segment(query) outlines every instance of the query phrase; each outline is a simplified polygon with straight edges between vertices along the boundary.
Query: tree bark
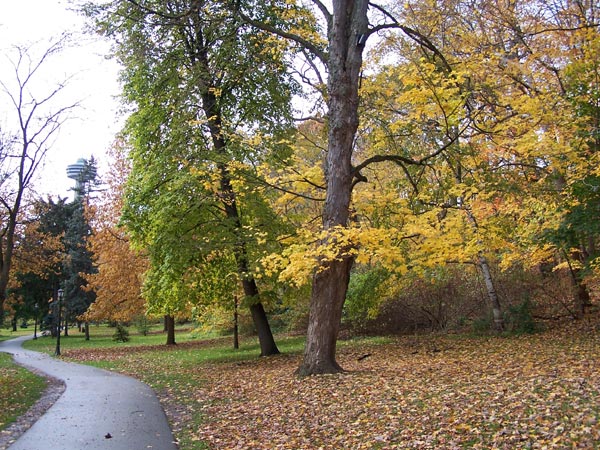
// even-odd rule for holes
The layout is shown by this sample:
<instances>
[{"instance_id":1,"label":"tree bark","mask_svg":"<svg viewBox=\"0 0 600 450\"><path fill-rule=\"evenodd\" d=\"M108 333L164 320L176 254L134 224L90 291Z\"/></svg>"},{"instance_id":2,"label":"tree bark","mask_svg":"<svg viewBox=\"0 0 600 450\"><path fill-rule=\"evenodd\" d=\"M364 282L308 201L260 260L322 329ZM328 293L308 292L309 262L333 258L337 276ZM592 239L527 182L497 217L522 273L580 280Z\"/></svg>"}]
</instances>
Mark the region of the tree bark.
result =
<instances>
[{"instance_id":1,"label":"tree bark","mask_svg":"<svg viewBox=\"0 0 600 450\"><path fill-rule=\"evenodd\" d=\"M367 33L367 1L358 0L333 0L333 14L329 29L328 92L328 150L326 164L327 193L323 215L323 228L328 231L338 226L344 227L348 224L353 178L352 159L353 145L358 125L358 94L363 45L359 43L359 36ZM342 370L335 357L337 340L352 264L352 258L342 255L346 249L338 249L339 257L331 261L323 261L313 276L309 321L304 359L297 372L301 376L338 372ZM325 239L329 245L337 245L332 239Z\"/></svg>"},{"instance_id":2,"label":"tree bark","mask_svg":"<svg viewBox=\"0 0 600 450\"><path fill-rule=\"evenodd\" d=\"M87 341L91 340L90 339L89 327L89 323L87 320L84 325L85 339Z\"/></svg>"},{"instance_id":3,"label":"tree bark","mask_svg":"<svg viewBox=\"0 0 600 450\"><path fill-rule=\"evenodd\" d=\"M167 315L165 316L165 320L167 327L167 338L166 345L170 346L171 345L176 345L175 336L175 317L172 315Z\"/></svg>"},{"instance_id":4,"label":"tree bark","mask_svg":"<svg viewBox=\"0 0 600 450\"><path fill-rule=\"evenodd\" d=\"M492 312L494 323L494 327L495 331L500 332L504 331L505 327L503 314L498 295L494 285L493 279L487 258L485 256L482 251L479 251L477 256L478 258L478 265L482 272L489 302ZM465 209L469 223L470 223L475 233L479 233L479 229L477 221L471 210ZM478 244L482 244L478 238Z\"/></svg>"},{"instance_id":5,"label":"tree bark","mask_svg":"<svg viewBox=\"0 0 600 450\"><path fill-rule=\"evenodd\" d=\"M261 352L260 356L268 356L275 355L280 353L274 339L265 310L261 302L255 302L250 305L249 309L258 335ZM254 299L258 298L259 292L255 280L251 278L242 281L244 292L246 296Z\"/></svg>"},{"instance_id":6,"label":"tree bark","mask_svg":"<svg viewBox=\"0 0 600 450\"><path fill-rule=\"evenodd\" d=\"M237 295L235 296L234 297L234 330L233 343L233 347L235 350L239 349L239 334L238 313L238 299Z\"/></svg>"},{"instance_id":7,"label":"tree bark","mask_svg":"<svg viewBox=\"0 0 600 450\"><path fill-rule=\"evenodd\" d=\"M479 266L482 272L493 316L495 330L498 332L504 331L504 320L500 303L494 284L487 258L480 252L478 256Z\"/></svg>"}]
</instances>

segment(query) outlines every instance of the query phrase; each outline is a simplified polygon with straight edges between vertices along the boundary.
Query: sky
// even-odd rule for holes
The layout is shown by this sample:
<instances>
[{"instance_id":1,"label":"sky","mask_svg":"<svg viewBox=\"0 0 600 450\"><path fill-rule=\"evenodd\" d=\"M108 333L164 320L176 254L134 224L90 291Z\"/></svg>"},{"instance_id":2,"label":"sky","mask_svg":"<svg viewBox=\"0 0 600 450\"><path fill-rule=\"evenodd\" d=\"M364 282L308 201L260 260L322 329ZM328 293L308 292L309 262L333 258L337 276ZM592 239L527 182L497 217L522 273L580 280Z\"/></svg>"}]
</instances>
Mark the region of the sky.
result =
<instances>
[{"instance_id":1,"label":"sky","mask_svg":"<svg viewBox=\"0 0 600 450\"><path fill-rule=\"evenodd\" d=\"M120 112L118 74L118 63L107 58L111 45L99 37L84 33L85 18L72 11L69 0L0 0L0 77L4 80L15 77L6 59L6 55L14 54L13 45L31 45L40 52L47 49L49 40L69 31L73 38L73 44L44 64L36 89L42 92L54 83L71 77L65 89L55 103L56 107L80 103L79 107L72 112L69 119L62 126L46 156L45 163L38 173L39 179L36 183L36 192L43 197L50 196L73 197L70 189L75 183L66 176L66 167L83 157L89 159L92 155L98 160L100 177L107 167L106 152L113 142L115 134L120 130L124 119ZM14 115L14 111L8 110L4 102L0 102L0 125L7 127Z\"/></svg>"}]
</instances>

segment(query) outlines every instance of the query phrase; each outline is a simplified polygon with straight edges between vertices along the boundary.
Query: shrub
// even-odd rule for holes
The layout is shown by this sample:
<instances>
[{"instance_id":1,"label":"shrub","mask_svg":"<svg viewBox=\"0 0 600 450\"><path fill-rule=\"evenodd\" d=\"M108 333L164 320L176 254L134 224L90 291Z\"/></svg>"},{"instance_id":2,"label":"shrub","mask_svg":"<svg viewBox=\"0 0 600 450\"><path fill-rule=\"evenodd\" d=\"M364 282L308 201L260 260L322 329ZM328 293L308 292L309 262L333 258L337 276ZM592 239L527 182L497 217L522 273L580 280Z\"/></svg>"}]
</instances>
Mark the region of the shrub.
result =
<instances>
[{"instance_id":1,"label":"shrub","mask_svg":"<svg viewBox=\"0 0 600 450\"><path fill-rule=\"evenodd\" d=\"M505 320L507 331L516 334L531 334L537 332L537 326L532 314L532 306L530 301L527 299L520 303L509 307L505 315Z\"/></svg>"},{"instance_id":2,"label":"shrub","mask_svg":"<svg viewBox=\"0 0 600 450\"><path fill-rule=\"evenodd\" d=\"M141 335L146 336L147 336L150 330L150 324L148 318L144 315L138 315L134 320L135 325L137 330Z\"/></svg>"},{"instance_id":3,"label":"shrub","mask_svg":"<svg viewBox=\"0 0 600 450\"><path fill-rule=\"evenodd\" d=\"M120 342L126 342L130 340L129 334L128 330L121 324L119 322L116 326L115 334L114 332L113 337L113 341Z\"/></svg>"}]
</instances>

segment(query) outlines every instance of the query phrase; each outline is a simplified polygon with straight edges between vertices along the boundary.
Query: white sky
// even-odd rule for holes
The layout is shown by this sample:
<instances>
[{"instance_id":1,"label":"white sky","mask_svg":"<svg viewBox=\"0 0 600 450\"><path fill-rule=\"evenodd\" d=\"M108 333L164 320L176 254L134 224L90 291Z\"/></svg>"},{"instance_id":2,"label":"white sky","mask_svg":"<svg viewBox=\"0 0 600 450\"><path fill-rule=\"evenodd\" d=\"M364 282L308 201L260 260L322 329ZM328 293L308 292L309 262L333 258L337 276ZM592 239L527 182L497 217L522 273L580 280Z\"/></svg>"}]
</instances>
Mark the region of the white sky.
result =
<instances>
[{"instance_id":1,"label":"white sky","mask_svg":"<svg viewBox=\"0 0 600 450\"><path fill-rule=\"evenodd\" d=\"M106 169L106 151L112 143L123 122L116 97L119 93L117 62L105 58L110 46L97 37L83 34L85 19L69 9L69 0L0 0L0 77L4 80L14 81L14 75L6 63L5 55L11 52L11 46L37 43L34 47L41 51L47 48L44 42L67 31L73 34L75 45L64 50L45 65L42 78L51 85L53 81L60 80L73 76L60 98L54 106L59 107L79 102L82 106L72 113L73 118L64 123L46 157L45 165L39 173L39 180L36 184L37 193L45 198L47 194L73 197L69 189L75 183L66 177L66 167L82 157L89 158L92 154L99 162L100 176ZM0 102L0 123L6 126L15 113Z\"/></svg>"}]
</instances>

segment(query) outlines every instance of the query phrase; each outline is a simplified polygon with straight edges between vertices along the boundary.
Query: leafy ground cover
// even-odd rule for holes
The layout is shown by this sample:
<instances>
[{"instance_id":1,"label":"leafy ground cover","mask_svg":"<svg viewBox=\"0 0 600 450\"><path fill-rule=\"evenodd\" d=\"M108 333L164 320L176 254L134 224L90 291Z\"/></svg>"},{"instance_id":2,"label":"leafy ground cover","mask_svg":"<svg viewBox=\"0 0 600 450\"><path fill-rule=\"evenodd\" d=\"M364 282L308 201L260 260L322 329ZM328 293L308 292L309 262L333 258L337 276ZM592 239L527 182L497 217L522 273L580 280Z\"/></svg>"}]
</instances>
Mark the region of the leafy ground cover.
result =
<instances>
[{"instance_id":1,"label":"leafy ground cover","mask_svg":"<svg viewBox=\"0 0 600 450\"><path fill-rule=\"evenodd\" d=\"M282 341L283 356L256 359L258 350L248 343L237 353L229 349L229 341L189 342L175 347L125 347L69 350L63 354L68 358L128 373L150 383L158 392L182 449L212 448L217 449L387 449L406 448L429 449L600 448L600 329L596 321L587 320L535 335L503 337L481 337L446 335L413 336L381 341L364 340L341 343L338 358L347 372L342 374L298 379L293 372L300 362L302 342L297 338Z\"/></svg>"}]
</instances>

